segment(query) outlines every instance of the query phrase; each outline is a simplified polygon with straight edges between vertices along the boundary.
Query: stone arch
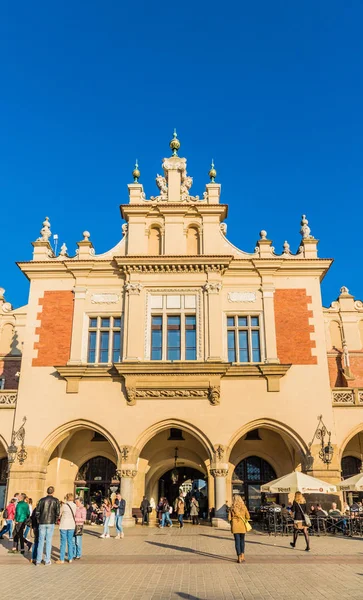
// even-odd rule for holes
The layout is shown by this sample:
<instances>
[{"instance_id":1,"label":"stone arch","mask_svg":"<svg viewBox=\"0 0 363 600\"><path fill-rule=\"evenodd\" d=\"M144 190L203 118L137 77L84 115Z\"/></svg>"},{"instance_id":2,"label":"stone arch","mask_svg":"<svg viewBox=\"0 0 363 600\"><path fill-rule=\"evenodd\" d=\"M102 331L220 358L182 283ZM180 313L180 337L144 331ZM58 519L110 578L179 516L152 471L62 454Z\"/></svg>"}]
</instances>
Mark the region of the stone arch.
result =
<instances>
[{"instance_id":1,"label":"stone arch","mask_svg":"<svg viewBox=\"0 0 363 600\"><path fill-rule=\"evenodd\" d=\"M246 451L236 456L236 465L238 465L241 461L250 457L251 456L256 456L264 460L269 463L274 470L276 474L277 478L283 475L281 468L279 464L274 457L266 452L259 450L255 450L251 451ZM231 477L233 476L233 473L230 473Z\"/></svg>"},{"instance_id":2,"label":"stone arch","mask_svg":"<svg viewBox=\"0 0 363 600\"><path fill-rule=\"evenodd\" d=\"M70 432L84 429L88 429L99 433L105 437L113 449L118 460L120 453L120 449L118 444L114 437L110 433L110 432L98 424L84 419L79 419L68 422L61 425L51 432L45 439L40 446L48 457L49 458L57 446L59 444L67 437Z\"/></svg>"},{"instance_id":3,"label":"stone arch","mask_svg":"<svg viewBox=\"0 0 363 600\"><path fill-rule=\"evenodd\" d=\"M178 428L189 433L197 439L203 446L207 453L209 460L212 460L214 451L213 445L207 436L198 428L192 424L179 419L167 419L153 424L144 431L137 439L135 445L136 450L139 456L144 447L154 436L163 431L172 428Z\"/></svg>"},{"instance_id":4,"label":"stone arch","mask_svg":"<svg viewBox=\"0 0 363 600\"><path fill-rule=\"evenodd\" d=\"M341 464L341 461L345 451L349 443L356 435L361 434L361 439L362 447L363 449L363 423L360 423L353 428L344 439L342 443L339 448L339 464ZM349 450L349 454L352 455L358 455L357 451L351 450Z\"/></svg>"},{"instance_id":5,"label":"stone arch","mask_svg":"<svg viewBox=\"0 0 363 600\"><path fill-rule=\"evenodd\" d=\"M300 455L302 460L308 451L308 446L301 436L290 427L283 423L273 419L261 418L248 423L239 428L233 435L228 443L226 460L229 460L234 447L239 440L251 430L260 428L272 430L284 437L286 437L293 447Z\"/></svg>"}]
</instances>

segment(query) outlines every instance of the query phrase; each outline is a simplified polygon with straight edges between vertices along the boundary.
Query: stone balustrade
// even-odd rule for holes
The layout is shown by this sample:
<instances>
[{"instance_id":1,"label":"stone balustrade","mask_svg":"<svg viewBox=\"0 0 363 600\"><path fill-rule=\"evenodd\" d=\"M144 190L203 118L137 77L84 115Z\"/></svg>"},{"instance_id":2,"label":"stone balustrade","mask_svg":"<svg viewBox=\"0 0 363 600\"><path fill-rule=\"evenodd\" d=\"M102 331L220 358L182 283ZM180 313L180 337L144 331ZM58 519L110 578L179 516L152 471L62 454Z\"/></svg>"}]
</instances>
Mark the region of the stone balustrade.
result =
<instances>
[{"instance_id":1,"label":"stone balustrade","mask_svg":"<svg viewBox=\"0 0 363 600\"><path fill-rule=\"evenodd\" d=\"M333 406L345 407L354 406L359 406L363 407L363 388L333 388L332 393L332 402Z\"/></svg>"},{"instance_id":2,"label":"stone balustrade","mask_svg":"<svg viewBox=\"0 0 363 600\"><path fill-rule=\"evenodd\" d=\"M17 394L18 394L17 390L0 390L0 409L8 409L15 408L17 399Z\"/></svg>"}]
</instances>

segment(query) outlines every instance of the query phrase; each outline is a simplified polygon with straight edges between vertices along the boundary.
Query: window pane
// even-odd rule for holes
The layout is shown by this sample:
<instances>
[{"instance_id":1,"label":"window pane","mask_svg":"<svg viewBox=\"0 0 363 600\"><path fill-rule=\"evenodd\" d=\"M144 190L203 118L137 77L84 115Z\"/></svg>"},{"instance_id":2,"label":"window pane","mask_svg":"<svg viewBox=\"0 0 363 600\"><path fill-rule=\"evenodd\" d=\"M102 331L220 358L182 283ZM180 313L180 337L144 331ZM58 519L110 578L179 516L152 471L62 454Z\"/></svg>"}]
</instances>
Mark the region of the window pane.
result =
<instances>
[{"instance_id":1,"label":"window pane","mask_svg":"<svg viewBox=\"0 0 363 600\"><path fill-rule=\"evenodd\" d=\"M101 318L101 327L104 328L109 328L110 326L110 318Z\"/></svg>"},{"instance_id":2,"label":"window pane","mask_svg":"<svg viewBox=\"0 0 363 600\"><path fill-rule=\"evenodd\" d=\"M239 327L243 327L247 326L247 317L238 317L238 325Z\"/></svg>"},{"instance_id":3,"label":"window pane","mask_svg":"<svg viewBox=\"0 0 363 600\"><path fill-rule=\"evenodd\" d=\"M231 362L236 362L236 358L235 339L235 334L234 330L227 332L228 344L228 361Z\"/></svg>"},{"instance_id":4,"label":"window pane","mask_svg":"<svg viewBox=\"0 0 363 600\"><path fill-rule=\"evenodd\" d=\"M185 360L196 360L196 319L195 315L185 316L185 329L186 327L185 336Z\"/></svg>"},{"instance_id":5,"label":"window pane","mask_svg":"<svg viewBox=\"0 0 363 600\"><path fill-rule=\"evenodd\" d=\"M113 326L116 328L120 328L121 326L121 318L114 318L113 322Z\"/></svg>"},{"instance_id":6,"label":"window pane","mask_svg":"<svg viewBox=\"0 0 363 600\"><path fill-rule=\"evenodd\" d=\"M108 358L109 336L109 332L105 331L107 332L101 332L100 335L99 362L101 363L106 363L108 362Z\"/></svg>"},{"instance_id":7,"label":"window pane","mask_svg":"<svg viewBox=\"0 0 363 600\"><path fill-rule=\"evenodd\" d=\"M167 360L180 360L181 356L181 349L180 320L180 316L168 316L167 325L168 329L167 332Z\"/></svg>"},{"instance_id":8,"label":"window pane","mask_svg":"<svg viewBox=\"0 0 363 600\"><path fill-rule=\"evenodd\" d=\"M88 349L88 362L90 363L94 363L96 358L95 354L96 344L96 331L91 331L93 332L89 332Z\"/></svg>"},{"instance_id":9,"label":"window pane","mask_svg":"<svg viewBox=\"0 0 363 600\"><path fill-rule=\"evenodd\" d=\"M227 317L227 326L229 327L233 327L234 325L234 317Z\"/></svg>"},{"instance_id":10,"label":"window pane","mask_svg":"<svg viewBox=\"0 0 363 600\"><path fill-rule=\"evenodd\" d=\"M92 328L96 328L97 326L97 318L90 318L89 321L89 327Z\"/></svg>"},{"instance_id":11,"label":"window pane","mask_svg":"<svg viewBox=\"0 0 363 600\"><path fill-rule=\"evenodd\" d=\"M121 357L120 356L120 349L121 335L119 331L115 331L113 334L113 347L112 358L112 362L120 362Z\"/></svg>"},{"instance_id":12,"label":"window pane","mask_svg":"<svg viewBox=\"0 0 363 600\"><path fill-rule=\"evenodd\" d=\"M256 327L260 326L259 325L259 317L253 316L255 317L251 317L251 326Z\"/></svg>"},{"instance_id":13,"label":"window pane","mask_svg":"<svg viewBox=\"0 0 363 600\"><path fill-rule=\"evenodd\" d=\"M251 334L252 338L252 358L253 362L260 362L261 358L260 357L260 342L259 331L257 330L252 330Z\"/></svg>"},{"instance_id":14,"label":"window pane","mask_svg":"<svg viewBox=\"0 0 363 600\"><path fill-rule=\"evenodd\" d=\"M247 458L247 470L246 468L247 479L251 481L255 480L256 481L260 481L261 479L261 459L258 457L251 457Z\"/></svg>"},{"instance_id":15,"label":"window pane","mask_svg":"<svg viewBox=\"0 0 363 600\"><path fill-rule=\"evenodd\" d=\"M248 331L247 331L241 330L243 331L238 331L239 343L239 362L249 362L248 349Z\"/></svg>"},{"instance_id":16,"label":"window pane","mask_svg":"<svg viewBox=\"0 0 363 600\"><path fill-rule=\"evenodd\" d=\"M162 360L162 316L153 316L152 319L151 345L151 360Z\"/></svg>"}]
</instances>

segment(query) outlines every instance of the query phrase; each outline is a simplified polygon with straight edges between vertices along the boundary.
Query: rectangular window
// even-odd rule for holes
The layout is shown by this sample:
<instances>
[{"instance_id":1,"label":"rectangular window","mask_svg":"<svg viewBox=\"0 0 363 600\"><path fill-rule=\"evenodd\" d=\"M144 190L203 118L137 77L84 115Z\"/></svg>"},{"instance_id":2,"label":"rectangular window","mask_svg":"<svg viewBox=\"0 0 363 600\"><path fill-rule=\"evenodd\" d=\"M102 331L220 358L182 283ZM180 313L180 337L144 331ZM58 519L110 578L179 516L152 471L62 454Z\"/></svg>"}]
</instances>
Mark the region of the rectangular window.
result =
<instances>
[{"instance_id":1,"label":"rectangular window","mask_svg":"<svg viewBox=\"0 0 363 600\"><path fill-rule=\"evenodd\" d=\"M196 315L197 305L197 297L191 294L185 295L182 294L178 295L170 294L156 295L150 294L151 317L149 322L151 342L149 348L150 355L146 350L146 356L153 360L174 361L185 360L189 361L198 359L198 352L197 319Z\"/></svg>"},{"instance_id":2,"label":"rectangular window","mask_svg":"<svg viewBox=\"0 0 363 600\"><path fill-rule=\"evenodd\" d=\"M180 360L181 356L181 337L180 316L167 316L167 360Z\"/></svg>"},{"instance_id":3,"label":"rectangular window","mask_svg":"<svg viewBox=\"0 0 363 600\"><path fill-rule=\"evenodd\" d=\"M196 348L196 315L185 316L185 360L196 360L197 355Z\"/></svg>"},{"instance_id":4,"label":"rectangular window","mask_svg":"<svg viewBox=\"0 0 363 600\"><path fill-rule=\"evenodd\" d=\"M162 360L162 316L152 316L151 339L151 360Z\"/></svg>"},{"instance_id":5,"label":"rectangular window","mask_svg":"<svg viewBox=\"0 0 363 600\"><path fill-rule=\"evenodd\" d=\"M121 358L121 317L97 317L89 317L88 349L88 353L87 357L88 363L101 364L110 364L113 362L120 362Z\"/></svg>"},{"instance_id":6,"label":"rectangular window","mask_svg":"<svg viewBox=\"0 0 363 600\"><path fill-rule=\"evenodd\" d=\"M245 316L239 316L227 317L227 335L228 357L229 362L249 363L252 362L261 362L260 331L260 317L255 315L249 315Z\"/></svg>"}]
</instances>

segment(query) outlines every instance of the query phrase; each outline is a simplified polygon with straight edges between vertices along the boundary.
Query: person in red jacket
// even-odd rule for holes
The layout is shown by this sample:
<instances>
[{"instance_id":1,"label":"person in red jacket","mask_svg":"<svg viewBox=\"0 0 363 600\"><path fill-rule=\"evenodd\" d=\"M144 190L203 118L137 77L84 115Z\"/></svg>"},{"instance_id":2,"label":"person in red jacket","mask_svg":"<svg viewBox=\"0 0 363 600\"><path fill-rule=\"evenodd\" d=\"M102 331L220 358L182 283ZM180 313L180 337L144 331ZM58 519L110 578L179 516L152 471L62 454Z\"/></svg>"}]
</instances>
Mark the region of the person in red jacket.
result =
<instances>
[{"instance_id":1,"label":"person in red jacket","mask_svg":"<svg viewBox=\"0 0 363 600\"><path fill-rule=\"evenodd\" d=\"M13 498L6 507L4 511L3 517L6 519L6 523L3 527L0 532L0 539L2 539L5 533L9 533L9 540L12 540L13 527L15 515L16 505L16 500Z\"/></svg>"}]
</instances>

